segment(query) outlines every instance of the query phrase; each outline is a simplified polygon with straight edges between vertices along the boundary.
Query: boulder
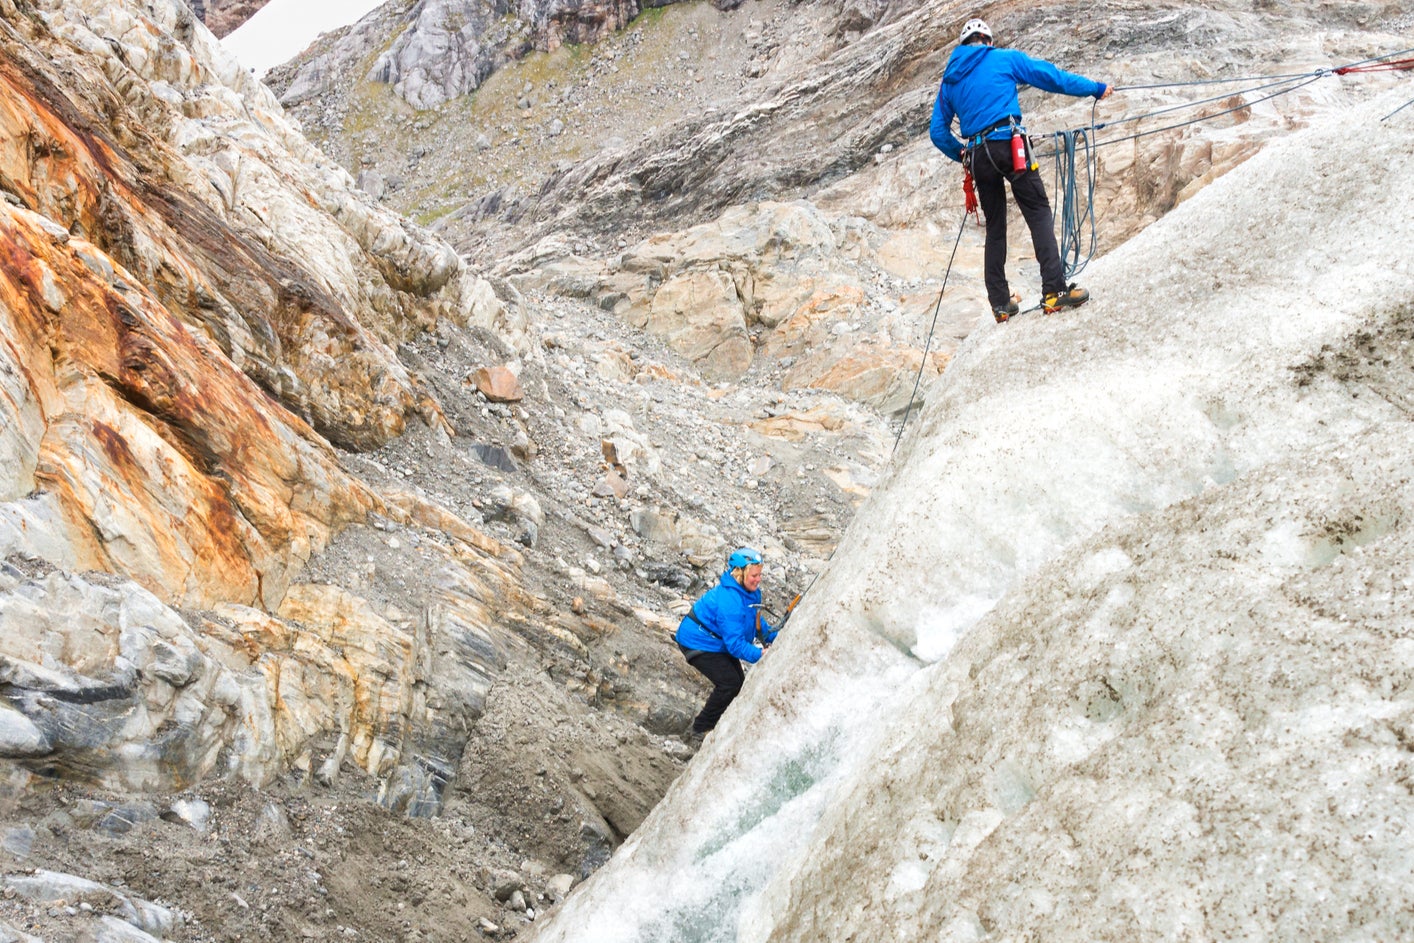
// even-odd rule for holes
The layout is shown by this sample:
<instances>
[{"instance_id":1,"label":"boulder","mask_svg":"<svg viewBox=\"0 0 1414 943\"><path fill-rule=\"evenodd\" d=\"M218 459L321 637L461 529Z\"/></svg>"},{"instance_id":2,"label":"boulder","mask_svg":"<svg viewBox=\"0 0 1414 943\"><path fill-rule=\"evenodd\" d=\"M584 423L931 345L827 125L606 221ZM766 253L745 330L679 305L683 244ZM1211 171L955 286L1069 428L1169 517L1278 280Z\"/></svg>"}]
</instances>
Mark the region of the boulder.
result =
<instances>
[{"instance_id":1,"label":"boulder","mask_svg":"<svg viewBox=\"0 0 1414 943\"><path fill-rule=\"evenodd\" d=\"M488 876L489 889L493 898L501 902L508 902L514 894L521 892L525 885L523 877L517 872L507 869L498 869L492 871Z\"/></svg>"},{"instance_id":2,"label":"boulder","mask_svg":"<svg viewBox=\"0 0 1414 943\"><path fill-rule=\"evenodd\" d=\"M894 346L877 338L866 338L848 343L832 345L819 355L797 363L785 373L782 384L785 389L804 388L828 390L850 399L869 405L885 413L900 412L907 406L924 360L922 351ZM930 381L941 375L949 358L943 354L929 353L918 388L924 391Z\"/></svg>"},{"instance_id":3,"label":"boulder","mask_svg":"<svg viewBox=\"0 0 1414 943\"><path fill-rule=\"evenodd\" d=\"M645 328L662 338L676 351L696 364L705 377L712 380L733 380L739 378L751 365L753 350L747 333L743 307L734 282L728 274L713 270L688 271L669 280L655 294L649 308Z\"/></svg>"},{"instance_id":4,"label":"boulder","mask_svg":"<svg viewBox=\"0 0 1414 943\"><path fill-rule=\"evenodd\" d=\"M0 703L0 758L18 758L42 756L52 751L53 743L49 736L20 711L13 708L7 703Z\"/></svg>"},{"instance_id":5,"label":"boulder","mask_svg":"<svg viewBox=\"0 0 1414 943\"><path fill-rule=\"evenodd\" d=\"M593 490L594 496L611 498L622 501L629 493L629 484L617 471L611 469L598 480Z\"/></svg>"},{"instance_id":6,"label":"boulder","mask_svg":"<svg viewBox=\"0 0 1414 943\"><path fill-rule=\"evenodd\" d=\"M515 372L508 365L498 365L479 368L472 374L472 380L477 390L492 402L501 403L520 402L525 396Z\"/></svg>"}]
</instances>

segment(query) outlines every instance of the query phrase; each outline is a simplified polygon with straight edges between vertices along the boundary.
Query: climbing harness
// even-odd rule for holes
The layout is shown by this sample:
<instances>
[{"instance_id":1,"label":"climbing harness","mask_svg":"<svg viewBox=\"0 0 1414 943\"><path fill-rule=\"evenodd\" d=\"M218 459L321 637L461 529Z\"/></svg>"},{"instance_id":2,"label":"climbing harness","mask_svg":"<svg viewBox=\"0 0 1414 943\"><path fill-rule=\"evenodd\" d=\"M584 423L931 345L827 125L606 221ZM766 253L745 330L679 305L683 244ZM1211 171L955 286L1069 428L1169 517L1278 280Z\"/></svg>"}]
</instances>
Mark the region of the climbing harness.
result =
<instances>
[{"instance_id":1,"label":"climbing harness","mask_svg":"<svg viewBox=\"0 0 1414 943\"><path fill-rule=\"evenodd\" d=\"M963 159L964 168L970 170L969 161L979 153L985 155L999 175L1008 176L1038 169L1026 130L1018 116L1009 115L969 136ZM1009 170L998 166L987 146L991 134L1003 128L1009 129L1011 164Z\"/></svg>"},{"instance_id":2,"label":"climbing harness","mask_svg":"<svg viewBox=\"0 0 1414 943\"><path fill-rule=\"evenodd\" d=\"M706 633L719 641L723 641L722 636L707 626L696 614L695 606L687 612L686 617L698 625ZM758 632L759 630L759 612L758 614Z\"/></svg>"}]
</instances>

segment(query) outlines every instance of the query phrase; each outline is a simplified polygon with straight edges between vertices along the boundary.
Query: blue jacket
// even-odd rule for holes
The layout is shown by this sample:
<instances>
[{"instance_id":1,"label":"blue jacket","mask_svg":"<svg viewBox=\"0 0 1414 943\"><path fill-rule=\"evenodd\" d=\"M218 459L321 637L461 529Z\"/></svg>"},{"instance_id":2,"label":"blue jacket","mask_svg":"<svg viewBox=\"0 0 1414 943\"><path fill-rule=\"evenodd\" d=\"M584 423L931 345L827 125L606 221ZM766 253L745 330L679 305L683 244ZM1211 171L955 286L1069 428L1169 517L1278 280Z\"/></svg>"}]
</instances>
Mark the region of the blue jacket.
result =
<instances>
[{"instance_id":1,"label":"blue jacket","mask_svg":"<svg viewBox=\"0 0 1414 943\"><path fill-rule=\"evenodd\" d=\"M1021 114L1017 93L1018 84L1029 85L1046 91L1079 97L1090 96L1100 98L1107 85L1060 69L1048 62L1034 59L1019 51L980 44L958 45L949 58L935 103L930 128L932 142L951 159L960 162L964 148L971 138L1000 121L1003 126L988 134L988 138L1005 138L1011 135L1007 117L1014 117L1020 124ZM953 135L952 124L956 116L963 141Z\"/></svg>"},{"instance_id":2,"label":"blue jacket","mask_svg":"<svg viewBox=\"0 0 1414 943\"><path fill-rule=\"evenodd\" d=\"M718 585L703 595L693 607L698 619L718 637L711 635L689 617L683 618L674 638L684 648L705 652L724 652L750 663L758 662L763 650L755 644L758 611L761 604L760 590L748 592L732 576L729 571L722 574ZM773 642L777 634L763 618L760 623L762 637L766 643Z\"/></svg>"}]
</instances>

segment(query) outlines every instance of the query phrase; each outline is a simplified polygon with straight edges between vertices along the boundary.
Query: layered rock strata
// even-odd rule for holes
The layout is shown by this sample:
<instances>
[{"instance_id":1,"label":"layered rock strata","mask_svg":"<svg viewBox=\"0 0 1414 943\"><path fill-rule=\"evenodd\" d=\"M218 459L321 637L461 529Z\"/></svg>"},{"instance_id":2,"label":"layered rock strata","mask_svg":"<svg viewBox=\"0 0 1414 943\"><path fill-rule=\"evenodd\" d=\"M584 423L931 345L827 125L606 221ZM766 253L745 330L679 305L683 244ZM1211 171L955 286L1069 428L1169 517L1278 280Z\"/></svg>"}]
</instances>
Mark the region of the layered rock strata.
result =
<instances>
[{"instance_id":1,"label":"layered rock strata","mask_svg":"<svg viewBox=\"0 0 1414 943\"><path fill-rule=\"evenodd\" d=\"M605 265L573 255L563 240L546 239L500 266L514 284L592 300L636 328L662 338L672 349L693 362L708 381L735 382L751 371L778 377L781 389L825 389L888 414L907 407L915 381L934 379L946 365L951 348L975 323L975 310L950 305L945 334L927 355L917 346L915 320L937 296L930 292L900 299L886 298L876 267L892 267L891 246L870 247L868 236L848 219L827 216L805 200L789 204L768 202L732 208L711 222L677 232L660 233L629 248Z\"/></svg>"},{"instance_id":2,"label":"layered rock strata","mask_svg":"<svg viewBox=\"0 0 1414 943\"><path fill-rule=\"evenodd\" d=\"M393 355L398 341L443 321L503 330L508 346L518 341L505 306L447 245L371 204L299 136L269 94L220 53L186 7L173 2L16 5L5 0L0 31L0 249L6 260L0 279L0 559L0 674L4 695L0 753L27 772L132 789L175 789L218 771L262 783L294 765L331 777L346 758L377 777L385 804L419 813L436 809L503 655L498 626L535 605L518 587L519 555L417 496L378 492L346 472L331 445L374 448L402 432L408 420L443 424L439 407ZM300 569L343 528L373 517L431 530L427 603L415 613L376 610L348 590L298 583Z\"/></svg>"}]
</instances>

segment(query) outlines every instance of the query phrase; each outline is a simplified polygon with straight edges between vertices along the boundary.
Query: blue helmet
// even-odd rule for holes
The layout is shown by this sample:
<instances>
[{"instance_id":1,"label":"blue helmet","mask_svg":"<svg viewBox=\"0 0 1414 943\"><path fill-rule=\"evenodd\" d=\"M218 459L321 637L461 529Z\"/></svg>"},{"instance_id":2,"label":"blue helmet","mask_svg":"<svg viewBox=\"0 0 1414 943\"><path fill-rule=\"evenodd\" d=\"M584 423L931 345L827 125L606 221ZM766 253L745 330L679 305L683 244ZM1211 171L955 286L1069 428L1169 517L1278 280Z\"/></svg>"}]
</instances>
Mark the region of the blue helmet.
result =
<instances>
[{"instance_id":1,"label":"blue helmet","mask_svg":"<svg viewBox=\"0 0 1414 943\"><path fill-rule=\"evenodd\" d=\"M764 563L761 553L754 548L746 547L741 547L732 552L728 560L728 569L732 570Z\"/></svg>"}]
</instances>

